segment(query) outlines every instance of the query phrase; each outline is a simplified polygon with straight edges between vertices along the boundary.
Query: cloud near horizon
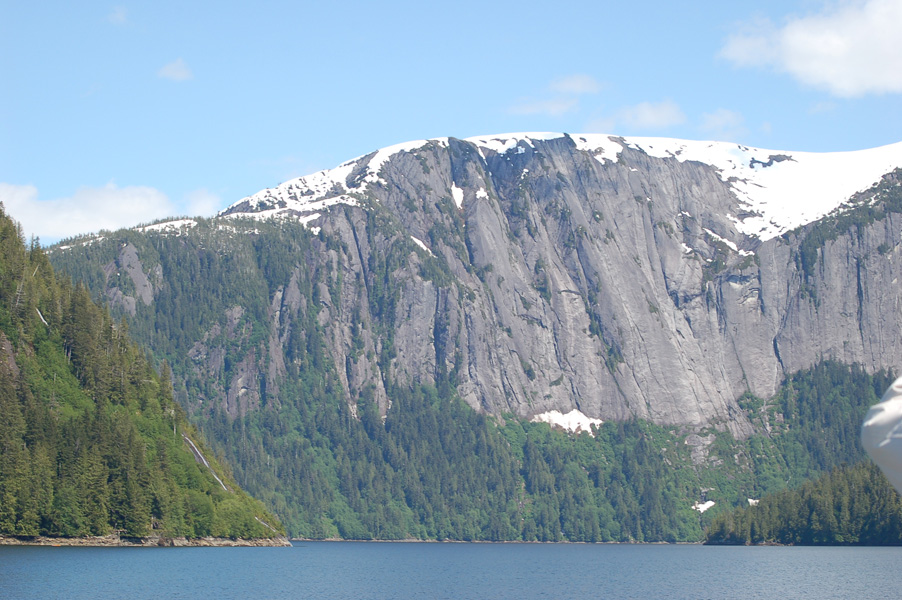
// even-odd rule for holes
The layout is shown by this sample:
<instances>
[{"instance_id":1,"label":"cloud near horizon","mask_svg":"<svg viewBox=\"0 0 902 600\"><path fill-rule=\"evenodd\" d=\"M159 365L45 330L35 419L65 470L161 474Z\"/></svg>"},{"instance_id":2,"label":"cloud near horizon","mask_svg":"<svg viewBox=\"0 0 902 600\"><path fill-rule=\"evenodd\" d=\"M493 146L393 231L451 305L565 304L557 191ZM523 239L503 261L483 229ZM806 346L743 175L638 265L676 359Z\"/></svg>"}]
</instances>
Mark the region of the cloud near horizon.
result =
<instances>
[{"instance_id":1,"label":"cloud near horizon","mask_svg":"<svg viewBox=\"0 0 902 600\"><path fill-rule=\"evenodd\" d=\"M827 91L834 96L852 98L869 94L902 93L902 15L902 0L854 0L831 4L822 13L792 19L779 28L768 21L747 24L744 31L730 35L719 55L739 67L770 67L789 74L804 84Z\"/></svg>"},{"instance_id":2,"label":"cloud near horizon","mask_svg":"<svg viewBox=\"0 0 902 600\"><path fill-rule=\"evenodd\" d=\"M102 230L115 230L182 214L211 216L220 209L221 201L218 196L203 189L186 194L182 207L177 206L162 192L152 187L142 186L119 187L112 183L102 187L81 187L70 197L41 200L36 186L0 183L0 199L8 215L21 224L26 237L38 236L43 246L81 234L95 233Z\"/></svg>"}]
</instances>

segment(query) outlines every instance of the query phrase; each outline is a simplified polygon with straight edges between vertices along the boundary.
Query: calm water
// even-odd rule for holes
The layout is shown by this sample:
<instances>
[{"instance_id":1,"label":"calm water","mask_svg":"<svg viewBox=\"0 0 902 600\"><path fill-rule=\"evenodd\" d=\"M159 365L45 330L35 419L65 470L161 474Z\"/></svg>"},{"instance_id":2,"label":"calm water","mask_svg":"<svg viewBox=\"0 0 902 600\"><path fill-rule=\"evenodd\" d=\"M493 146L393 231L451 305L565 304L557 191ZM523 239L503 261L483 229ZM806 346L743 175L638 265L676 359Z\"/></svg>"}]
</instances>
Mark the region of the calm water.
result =
<instances>
[{"instance_id":1,"label":"calm water","mask_svg":"<svg viewBox=\"0 0 902 600\"><path fill-rule=\"evenodd\" d=\"M293 548L90 548L0 547L0 598L65 598L70 599L132 598L322 598L326 599L451 598L505 599L556 598L897 598L902 597L902 548L709 547L693 545L607 545L344 543L297 543Z\"/></svg>"}]
</instances>

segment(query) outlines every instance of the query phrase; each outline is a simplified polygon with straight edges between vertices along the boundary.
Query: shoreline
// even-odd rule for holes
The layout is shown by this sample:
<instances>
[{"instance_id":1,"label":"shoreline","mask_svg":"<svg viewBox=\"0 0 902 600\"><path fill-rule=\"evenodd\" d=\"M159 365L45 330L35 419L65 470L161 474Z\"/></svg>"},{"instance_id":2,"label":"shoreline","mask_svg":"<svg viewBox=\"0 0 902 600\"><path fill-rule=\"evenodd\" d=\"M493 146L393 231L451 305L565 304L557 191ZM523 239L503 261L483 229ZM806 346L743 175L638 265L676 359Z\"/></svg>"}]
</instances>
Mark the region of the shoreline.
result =
<instances>
[{"instance_id":1,"label":"shoreline","mask_svg":"<svg viewBox=\"0 0 902 600\"><path fill-rule=\"evenodd\" d=\"M170 537L162 536L134 537L121 537L115 534L103 536L89 536L73 538L59 538L43 536L6 536L0 535L0 546L98 547L291 547L290 541L286 537L272 538L238 539L205 537L201 538Z\"/></svg>"},{"instance_id":2,"label":"shoreline","mask_svg":"<svg viewBox=\"0 0 902 600\"><path fill-rule=\"evenodd\" d=\"M499 540L464 540L446 539L442 540L413 538L397 539L356 539L334 538L298 538L290 537L289 541L298 543L311 542L323 542L336 543L343 542L366 543L409 543L442 544L539 544L596 545L705 545L704 541L679 541L675 542L659 541L646 542L624 541L598 541L594 542L586 541L549 541Z\"/></svg>"}]
</instances>

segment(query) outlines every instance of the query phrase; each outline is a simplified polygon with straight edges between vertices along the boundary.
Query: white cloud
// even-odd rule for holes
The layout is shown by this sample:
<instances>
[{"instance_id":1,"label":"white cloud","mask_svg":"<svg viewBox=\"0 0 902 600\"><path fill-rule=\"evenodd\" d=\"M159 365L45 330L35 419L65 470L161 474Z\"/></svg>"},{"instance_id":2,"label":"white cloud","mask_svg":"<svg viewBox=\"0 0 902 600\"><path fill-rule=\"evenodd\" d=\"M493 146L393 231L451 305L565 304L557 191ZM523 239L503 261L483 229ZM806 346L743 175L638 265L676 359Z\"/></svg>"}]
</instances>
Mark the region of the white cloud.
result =
<instances>
[{"instance_id":1,"label":"white cloud","mask_svg":"<svg viewBox=\"0 0 902 600\"><path fill-rule=\"evenodd\" d=\"M603 86L595 79L592 76L584 74L576 74L568 76L562 77L554 81L550 84L549 89L554 92L564 94L573 95L594 94L600 92Z\"/></svg>"},{"instance_id":2,"label":"white cloud","mask_svg":"<svg viewBox=\"0 0 902 600\"><path fill-rule=\"evenodd\" d=\"M165 194L153 188L140 186L119 187L111 183L102 187L84 187L77 190L71 197L46 200L41 200L36 186L0 183L0 198L10 216L21 224L27 236L35 235L40 237L43 244L53 243L64 238L105 229L113 230L169 216L176 212L173 205Z\"/></svg>"},{"instance_id":3,"label":"white cloud","mask_svg":"<svg viewBox=\"0 0 902 600\"><path fill-rule=\"evenodd\" d=\"M764 67L779 61L779 51L773 41L779 36L779 32L771 21L758 19L741 25L741 31L731 34L718 55L732 62L737 66L748 67Z\"/></svg>"},{"instance_id":4,"label":"white cloud","mask_svg":"<svg viewBox=\"0 0 902 600\"><path fill-rule=\"evenodd\" d=\"M107 17L107 21L115 25L124 25L127 21L127 13L125 7L117 6L112 9L111 13Z\"/></svg>"},{"instance_id":5,"label":"white cloud","mask_svg":"<svg viewBox=\"0 0 902 600\"><path fill-rule=\"evenodd\" d=\"M665 100L660 102L643 102L630 106L623 107L612 113L600 115L587 123L585 130L590 132L605 133L616 135L624 135L631 132L627 130L661 130L685 123L687 119L680 106L671 100Z\"/></svg>"},{"instance_id":6,"label":"white cloud","mask_svg":"<svg viewBox=\"0 0 902 600\"><path fill-rule=\"evenodd\" d=\"M700 129L714 140L719 141L729 141L736 142L747 135L748 131L744 124L744 117L738 112L723 108L721 108L711 113L703 114Z\"/></svg>"},{"instance_id":7,"label":"white cloud","mask_svg":"<svg viewBox=\"0 0 902 600\"><path fill-rule=\"evenodd\" d=\"M686 119L685 115L677 104L670 100L655 103L651 102L643 102L620 110L615 117L615 121L629 127L639 129L663 129L684 123Z\"/></svg>"},{"instance_id":8,"label":"white cloud","mask_svg":"<svg viewBox=\"0 0 902 600\"><path fill-rule=\"evenodd\" d=\"M181 58L178 59L163 66L158 72L159 77L179 82L193 79L193 74L187 63Z\"/></svg>"},{"instance_id":9,"label":"white cloud","mask_svg":"<svg viewBox=\"0 0 902 600\"><path fill-rule=\"evenodd\" d=\"M838 97L855 97L869 94L902 93L902 4L902 0L848 0L830 4L822 13L789 20L781 29L768 22L756 23L729 37L719 55L741 67L771 67L788 73L805 84L825 90Z\"/></svg>"},{"instance_id":10,"label":"white cloud","mask_svg":"<svg viewBox=\"0 0 902 600\"><path fill-rule=\"evenodd\" d=\"M184 203L185 211L188 216L211 217L224 208L222 199L218 196L205 189L200 189L186 194Z\"/></svg>"},{"instance_id":11,"label":"white cloud","mask_svg":"<svg viewBox=\"0 0 902 600\"><path fill-rule=\"evenodd\" d=\"M577 98L559 98L549 100L533 101L513 106L510 110L511 114L522 115L535 115L560 116L576 108L578 104Z\"/></svg>"}]
</instances>

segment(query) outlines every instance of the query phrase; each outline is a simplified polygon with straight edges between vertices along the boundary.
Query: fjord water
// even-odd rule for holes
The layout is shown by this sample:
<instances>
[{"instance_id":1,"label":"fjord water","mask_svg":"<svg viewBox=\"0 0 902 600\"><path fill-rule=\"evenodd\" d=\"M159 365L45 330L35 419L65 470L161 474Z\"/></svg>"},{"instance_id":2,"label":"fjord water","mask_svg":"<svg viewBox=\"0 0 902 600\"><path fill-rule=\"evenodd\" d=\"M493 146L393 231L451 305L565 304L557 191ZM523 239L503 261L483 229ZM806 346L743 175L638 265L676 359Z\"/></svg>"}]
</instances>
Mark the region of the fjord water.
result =
<instances>
[{"instance_id":1,"label":"fjord water","mask_svg":"<svg viewBox=\"0 0 902 600\"><path fill-rule=\"evenodd\" d=\"M304 542L289 548L103 548L0 547L0 598L267 598L379 599L398 598L469 598L490 599L575 598L898 598L902 583L902 548L794 547L719 547L686 545L483 544Z\"/></svg>"}]
</instances>

